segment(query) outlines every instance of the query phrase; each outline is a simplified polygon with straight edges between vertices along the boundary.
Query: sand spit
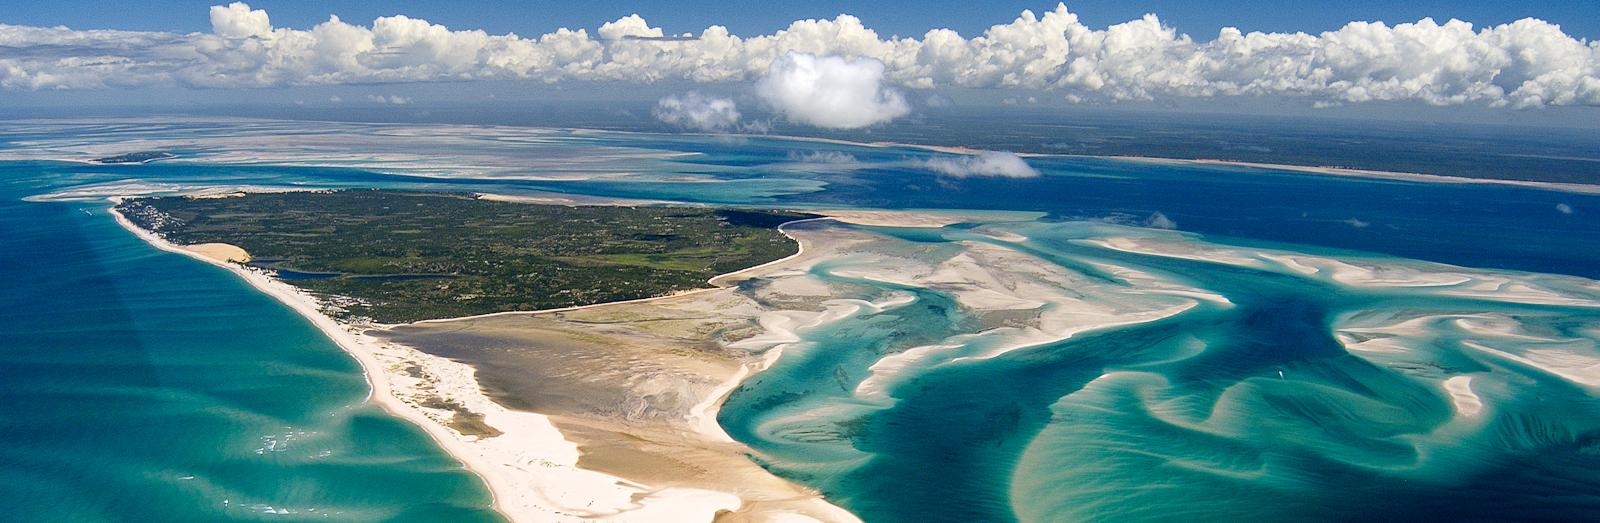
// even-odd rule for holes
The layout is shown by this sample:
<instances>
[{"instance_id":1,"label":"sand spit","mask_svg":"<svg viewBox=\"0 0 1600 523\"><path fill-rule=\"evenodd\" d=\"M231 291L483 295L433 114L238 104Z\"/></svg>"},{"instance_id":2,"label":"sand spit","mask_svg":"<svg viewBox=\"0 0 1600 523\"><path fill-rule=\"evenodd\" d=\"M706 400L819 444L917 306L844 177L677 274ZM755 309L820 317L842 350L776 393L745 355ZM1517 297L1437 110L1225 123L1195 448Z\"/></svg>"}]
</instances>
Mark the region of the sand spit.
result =
<instances>
[{"instance_id":1,"label":"sand spit","mask_svg":"<svg viewBox=\"0 0 1600 523\"><path fill-rule=\"evenodd\" d=\"M646 484L581 467L579 446L563 434L555 417L509 409L485 396L473 367L367 334L368 326L339 324L323 313L317 298L270 277L266 273L173 244L138 227L111 208L119 224L159 249L185 255L228 270L254 287L292 308L359 361L372 388L371 402L425 430L445 450L485 480L494 497L494 508L515 521L707 521L737 513L745 504L738 481L729 481L729 489L719 490ZM848 513L772 476L739 455L729 452L747 465L749 477L766 476L769 482L788 486L801 501L774 500L783 515L816 514L823 521L853 521ZM729 387L717 382L715 389L725 393Z\"/></svg>"},{"instance_id":2,"label":"sand spit","mask_svg":"<svg viewBox=\"0 0 1600 523\"><path fill-rule=\"evenodd\" d=\"M1600 185L1487 178L1477 178L1417 173L1362 169L1334 166L1312 166L1212 159L1193 159L1153 157L1129 155L1094 155L1015 152L1018 157L1028 158L1073 157L1173 165L1187 165L1241 167L1324 175L1430 183L1477 184L1509 185L1583 194L1600 194ZM980 154L987 150L956 146L943 146L884 141L864 142L813 137L765 136L769 138L780 138L792 141L875 148L904 148L949 154L966 155Z\"/></svg>"},{"instance_id":3,"label":"sand spit","mask_svg":"<svg viewBox=\"0 0 1600 523\"><path fill-rule=\"evenodd\" d=\"M769 310L733 286L749 279L800 275L820 258L860 241L858 233L834 227L811 229L805 225L822 219L789 223L784 230L801 242L800 252L788 258L713 279L719 287L665 297L548 311L504 313L392 326L370 333L389 342L473 366L482 389L500 405L545 416L577 448L576 468L610 475L652 491L701 493L703 504L714 494L727 495L727 503L707 505L706 511L639 520L690 521L858 521L855 516L823 500L820 494L772 475L746 456L752 450L730 438L715 421L722 400L743 380L768 366L778 353L760 354L726 348L739 341L762 335L764 326L757 319ZM816 300L786 306L809 308Z\"/></svg>"},{"instance_id":4,"label":"sand spit","mask_svg":"<svg viewBox=\"0 0 1600 523\"><path fill-rule=\"evenodd\" d=\"M184 250L197 254L213 262L219 262L224 264L239 263L245 263L251 260L249 253L242 248L227 243L206 243L201 244L182 246Z\"/></svg>"},{"instance_id":5,"label":"sand spit","mask_svg":"<svg viewBox=\"0 0 1600 523\"><path fill-rule=\"evenodd\" d=\"M889 282L947 293L985 325L977 332L955 336L951 344L906 352L944 361L985 358L1061 340L1091 330L1162 319L1207 302L1227 304L1174 284L1153 284L1135 297L1020 252L976 242L952 244L952 249L936 249L819 219L789 223L783 230L802 244L801 252L790 258L714 279L722 287L668 297L550 311L506 313L392 326L374 334L386 340L474 366L478 381L495 401L510 408L542 413L579 449L578 466L656 488L735 493L741 503L737 510L719 515L718 521L766 521L784 519L851 521L855 517L829 504L815 493L773 476L746 457L751 449L730 439L715 421L721 402L740 382L768 368L809 331L849 317L882 313L914 303L919 298L907 292L881 292L865 298L842 298L869 290L851 279ZM879 399L902 378L888 360L857 392L864 399ZM890 213L871 216L877 222L917 228L966 220ZM967 347L962 340L996 341ZM1100 300L1102 294L1118 293L1119 300Z\"/></svg>"},{"instance_id":6,"label":"sand spit","mask_svg":"<svg viewBox=\"0 0 1600 523\"><path fill-rule=\"evenodd\" d=\"M852 514L823 500L820 495L768 473L746 457L747 447L731 440L715 422L716 405L765 360L747 361L660 345L659 340L595 332L540 328L541 316L603 318L640 308L650 311L652 330L670 334L675 324L682 340L708 337L707 325L750 318L757 309L747 306L742 317L732 289L721 288L633 302L532 313L511 313L389 327L341 324L324 314L317 298L241 263L249 254L234 245L218 244L179 246L141 229L111 208L119 224L161 250L182 254L228 270L297 312L358 360L372 389L371 402L423 429L445 450L485 480L494 497L494 508L515 521L859 521ZM558 380L514 380L546 389L508 396L493 385L501 368L465 357L479 367L415 349L396 340L424 340L399 333L436 328L464 335L478 329L494 330L506 322L514 338L540 340L567 349L572 357L541 368L558 369ZM803 251L773 263L717 278L730 283L754 271L782 271L785 263L804 263L809 257ZM604 388L585 389L585 379L599 377L614 388L608 397ZM692 315L677 322L670 318L674 307L685 308ZM606 357L620 348L632 351L620 360ZM528 367L519 367L515 376L526 378ZM471 347L453 339L446 347Z\"/></svg>"},{"instance_id":7,"label":"sand spit","mask_svg":"<svg viewBox=\"0 0 1600 523\"><path fill-rule=\"evenodd\" d=\"M1229 306L1226 299L1128 268L1117 274L1140 289L1110 285L1004 245L962 240L937 248L838 223L843 218L878 226L931 227L974 220L972 215L860 212L848 216L791 222L781 229L801 244L795 256L712 279L716 287L659 298L548 311L503 313L392 326L340 325L321 313L318 300L261 272L169 244L118 217L120 223L153 244L225 268L295 309L360 361L373 388L372 402L424 428L440 445L487 481L499 511L518 521L857 521L856 517L808 489L775 476L749 459L752 449L731 439L715 421L723 400L745 380L771 366L808 331L853 316L876 314L910 305L920 299L906 291L883 291L865 282L888 282L891 288L925 289L948 295L979 323L978 329L883 359L855 391L859 399L881 401L916 368L965 359L984 359L1060 341L1093 330L1161 320L1199 306Z\"/></svg>"},{"instance_id":8,"label":"sand spit","mask_svg":"<svg viewBox=\"0 0 1600 523\"><path fill-rule=\"evenodd\" d=\"M1429 183L1508 185L1582 194L1600 194L1600 185L1487 178L1479 178L1400 172L1370 170L1331 166L1305 166L1209 159L1178 159L1132 156L1089 156L1093 157L1171 165L1185 165L1242 167L1325 175Z\"/></svg>"},{"instance_id":9,"label":"sand spit","mask_svg":"<svg viewBox=\"0 0 1600 523\"><path fill-rule=\"evenodd\" d=\"M970 211L948 210L904 211L869 210L812 210L812 212L833 218L840 222L868 226L891 227L932 228L967 222L1034 221L1046 215L1042 212L1008 211Z\"/></svg>"}]
</instances>

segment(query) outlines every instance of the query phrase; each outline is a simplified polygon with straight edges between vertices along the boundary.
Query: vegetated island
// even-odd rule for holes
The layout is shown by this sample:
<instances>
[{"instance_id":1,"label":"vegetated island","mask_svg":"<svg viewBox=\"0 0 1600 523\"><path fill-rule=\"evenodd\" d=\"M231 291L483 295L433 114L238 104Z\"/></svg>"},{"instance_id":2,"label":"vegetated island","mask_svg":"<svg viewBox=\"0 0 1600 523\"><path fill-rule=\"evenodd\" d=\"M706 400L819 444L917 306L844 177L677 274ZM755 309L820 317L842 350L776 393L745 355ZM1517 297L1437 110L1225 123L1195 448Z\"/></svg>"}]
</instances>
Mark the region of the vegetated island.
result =
<instances>
[{"instance_id":1,"label":"vegetated island","mask_svg":"<svg viewBox=\"0 0 1600 523\"><path fill-rule=\"evenodd\" d=\"M497 510L513 521L761 521L802 516L826 523L860 521L813 491L773 475L748 457L751 449L730 439L714 421L721 401L738 383L770 362L767 355L719 345L720 340L749 340L763 331L762 306L737 293L761 274L795 270L820 238L806 228L836 229L814 215L790 212L686 207L575 207L502 201L465 194L361 190L355 191L113 199L118 223L153 246L226 268L256 289L294 309L359 362L372 388L371 402L423 429L448 452L485 480ZM440 315L465 307L478 312L626 299L667 296L570 309L485 315L396 325L373 325L363 312L385 319ZM482 334L477 322L510 321L512 328L481 339L432 339L432 329L403 334L395 329L432 325ZM604 324L574 323L571 332L548 330L542 323L571 314L597 314ZM491 387L475 377L491 370L537 386L529 390ZM348 284L368 298L348 298L340 308L320 286L331 283ZM466 283L495 292L456 303L443 300ZM875 223L888 220L886 213L857 213ZM564 289L593 291L580 301ZM821 295L804 297L806 303L824 301Z\"/></svg>"},{"instance_id":2,"label":"vegetated island","mask_svg":"<svg viewBox=\"0 0 1600 523\"><path fill-rule=\"evenodd\" d=\"M173 153L158 151L149 151L145 152L137 152L107 157L95 158L90 162L102 164L143 164L161 160L176 158L179 157Z\"/></svg>"},{"instance_id":3,"label":"vegetated island","mask_svg":"<svg viewBox=\"0 0 1600 523\"><path fill-rule=\"evenodd\" d=\"M654 297L705 287L711 277L795 255L799 245L776 229L783 223L817 216L797 212L681 207L563 206L494 201L466 194L405 192L386 190L346 190L232 195L228 197L165 197L125 199L115 208L136 225L179 245L228 244L248 252L248 266L275 272L278 279L319 296L331 315L345 321L368 319L382 324L512 311L542 310Z\"/></svg>"}]
</instances>

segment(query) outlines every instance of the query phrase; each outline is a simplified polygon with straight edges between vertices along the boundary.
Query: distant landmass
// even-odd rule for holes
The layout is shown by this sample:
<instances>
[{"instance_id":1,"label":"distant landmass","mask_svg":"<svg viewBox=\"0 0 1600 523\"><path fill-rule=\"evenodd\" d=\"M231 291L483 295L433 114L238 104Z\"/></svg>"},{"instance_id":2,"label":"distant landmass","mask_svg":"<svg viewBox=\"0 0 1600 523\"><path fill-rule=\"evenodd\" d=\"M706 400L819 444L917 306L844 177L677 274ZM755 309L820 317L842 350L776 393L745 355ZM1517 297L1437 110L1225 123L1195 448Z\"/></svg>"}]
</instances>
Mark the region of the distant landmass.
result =
<instances>
[{"instance_id":1,"label":"distant landmass","mask_svg":"<svg viewBox=\"0 0 1600 523\"><path fill-rule=\"evenodd\" d=\"M106 164L142 164L162 160L175 158L178 156L172 153L159 151L148 151L146 152L138 152L106 157L97 158L90 161L95 163Z\"/></svg>"},{"instance_id":2,"label":"distant landmass","mask_svg":"<svg viewBox=\"0 0 1600 523\"><path fill-rule=\"evenodd\" d=\"M1589 129L1422 121L1347 119L1329 117L1147 111L1111 108L960 105L919 111L916 117L859 130L828 130L772 119L770 134L866 142L891 142L1047 154L1200 159L1417 173L1473 178L1600 184L1595 168L1600 162L1600 134ZM517 126L671 132L678 130L650 117L653 99L648 102L565 102L510 109L503 103L430 108L426 113L382 107L350 107L333 110L337 120L358 122L491 124ZM307 114L305 109L275 107L237 113L255 118L328 119L328 113ZM762 117L754 108L751 117Z\"/></svg>"}]
</instances>

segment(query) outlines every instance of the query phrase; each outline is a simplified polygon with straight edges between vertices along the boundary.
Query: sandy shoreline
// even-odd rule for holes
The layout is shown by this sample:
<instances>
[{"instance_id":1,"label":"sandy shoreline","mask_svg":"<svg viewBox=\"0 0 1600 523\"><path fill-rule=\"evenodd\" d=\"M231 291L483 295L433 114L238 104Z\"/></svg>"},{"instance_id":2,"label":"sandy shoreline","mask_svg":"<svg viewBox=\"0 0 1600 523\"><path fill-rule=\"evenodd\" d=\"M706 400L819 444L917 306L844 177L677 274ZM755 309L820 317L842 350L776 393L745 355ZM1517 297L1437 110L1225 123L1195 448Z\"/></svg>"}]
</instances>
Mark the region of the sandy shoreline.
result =
<instances>
[{"instance_id":1,"label":"sandy shoreline","mask_svg":"<svg viewBox=\"0 0 1600 523\"><path fill-rule=\"evenodd\" d=\"M1600 194L1600 185L1493 178L1479 178L1393 171L1386 171L1330 166L1313 166L1196 158L1173 158L1121 155L1066 154L1012 152L1021 158L1084 158L1128 161L1157 164L1244 167L1326 175L1431 183L1507 185L1581 194ZM793 141L876 148L904 148L959 155L974 155L987 151L961 146L944 146L885 141L863 142L815 137L754 135L769 138L779 138Z\"/></svg>"},{"instance_id":2,"label":"sandy shoreline","mask_svg":"<svg viewBox=\"0 0 1600 523\"><path fill-rule=\"evenodd\" d=\"M872 253L875 234L847 226L814 224L834 222L886 227L935 227L986 217L960 213L872 211L821 211L829 216L786 223L779 229L799 243L795 255L712 278L713 287L661 297L544 311L507 312L389 326L344 325L323 314L316 298L263 272L228 262L249 256L240 248L225 245L177 246L141 229L112 209L119 224L154 246L227 269L307 319L359 362L373 391L369 401L418 426L489 486L495 509L515 521L859 521L855 516L823 499L820 494L771 474L746 456L753 451L731 438L716 421L722 402L744 381L768 368L801 331L862 309L883 310L910 303L909 296L887 296L880 304L838 299L807 274L814 263L852 253ZM929 266L908 257L861 277L943 289L996 325L979 335L999 343L986 352L959 355L937 346L908 351L906 358L988 358L1108 326L1159 320L1194 306L1193 297L1169 288L1170 297L1139 306L1103 307L1052 290L1083 283L1016 252L971 242L966 254ZM870 398L899 380L898 359L876 368L859 393ZM765 285L761 301L741 294L735 283L760 277ZM1038 309L1047 301L1057 306L1024 326L1006 318ZM834 269L842 275L867 269Z\"/></svg>"},{"instance_id":3,"label":"sandy shoreline","mask_svg":"<svg viewBox=\"0 0 1600 523\"><path fill-rule=\"evenodd\" d=\"M293 309L358 361L372 390L367 400L423 429L439 446L484 480L493 497L493 508L514 521L586 521L609 520L665 521L711 521L737 512L748 503L738 488L714 490L676 486L656 487L580 467L579 448L546 415L508 409L486 396L468 365L365 334L366 326L341 324L320 312L320 305L314 297L263 273L226 260L237 258L243 249L214 246L198 249L175 245L138 227L113 208L108 210L121 226L158 249L181 254L230 271L255 288ZM751 370L742 368L717 387L717 394L696 406L694 418L683 420L710 440L732 443L715 421L716 406ZM806 520L849 521L854 517L812 495L806 510L784 511L789 516L830 516ZM461 413L471 414L491 428L492 434L469 434L451 426ZM672 296L643 301L677 298Z\"/></svg>"},{"instance_id":4,"label":"sandy shoreline","mask_svg":"<svg viewBox=\"0 0 1600 523\"><path fill-rule=\"evenodd\" d=\"M1600 194L1600 185L1488 178L1474 178L1429 174L1372 170L1326 166L1306 166L1209 159L1178 159L1136 156L1113 156L1069 155L1079 157L1109 159L1169 165L1223 166L1265 169L1323 175L1428 183L1467 184L1487 184L1513 186L1583 194Z\"/></svg>"}]
</instances>

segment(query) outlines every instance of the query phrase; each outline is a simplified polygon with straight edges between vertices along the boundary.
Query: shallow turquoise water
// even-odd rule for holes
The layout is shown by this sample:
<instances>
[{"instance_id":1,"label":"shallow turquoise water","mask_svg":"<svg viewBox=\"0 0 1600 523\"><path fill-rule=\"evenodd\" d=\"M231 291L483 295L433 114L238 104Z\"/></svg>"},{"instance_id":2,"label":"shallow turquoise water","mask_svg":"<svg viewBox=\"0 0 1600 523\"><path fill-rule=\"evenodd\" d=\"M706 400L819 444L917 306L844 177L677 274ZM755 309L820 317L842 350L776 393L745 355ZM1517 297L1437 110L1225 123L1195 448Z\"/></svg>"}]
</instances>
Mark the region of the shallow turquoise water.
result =
<instances>
[{"instance_id":1,"label":"shallow turquoise water","mask_svg":"<svg viewBox=\"0 0 1600 523\"><path fill-rule=\"evenodd\" d=\"M1107 275L1105 267L1131 268L1227 298L1227 305L1205 300L1176 316L1130 326L1104 328L986 359L970 319L938 288L911 289L915 302L879 312L870 310L805 331L771 369L750 379L731 396L719 418L730 434L760 451L756 458L778 473L815 486L868 521L1301 520L1344 521L1378 516L1400 520L1584 520L1600 505L1600 407L1594 375L1574 377L1518 359L1548 349L1585 366L1600 365L1595 336L1600 333L1600 289L1578 279L1508 275L1580 300L1567 306L1495 295L1453 297L1440 288L1354 286L1270 264L1260 268L1122 252L1082 243L1082 239L1153 235L1181 245L1207 246L1197 238L1104 225L1061 223L989 227L1025 235L1026 242L998 242L1083 277L1077 291L1099 296L1100 287L1133 304L1153 286ZM1342 344L1335 331L1393 324L1393 319L1423 318L1427 324L1393 352ZM895 356L933 346L935 356L896 369L886 400L864 392L860 384ZM849 283L863 300L909 289L835 275L824 264L811 273L822 282ZM1458 412L1442 382L1466 376L1483 407L1477 415ZM1444 272L1460 269L1395 259L1363 257L1376 265ZM1460 325L1490 317L1512 328L1496 333ZM956 227L941 231L946 240L989 241ZM876 230L927 244L930 231ZM944 260L953 254L922 250L916 260Z\"/></svg>"},{"instance_id":2,"label":"shallow turquoise water","mask_svg":"<svg viewBox=\"0 0 1600 523\"><path fill-rule=\"evenodd\" d=\"M957 256L971 241L1023 253L1076 279L1062 289L1121 304L1175 303L1170 287L1224 296L1159 321L1085 332L1068 339L980 359L1001 341L976 335L984 321L947 289L858 278L847 260L820 264L811 276L838 287L841 298L911 300L878 312L864 310L805 333L773 367L733 393L719 421L773 470L819 489L870 521L1037 521L1120 520L1581 519L1600 508L1600 406L1584 365L1600 365L1594 281L1546 275L1600 276L1600 229L1589 218L1600 197L1513 187L1373 181L1245 169L1179 167L1076 158L1030 159L1045 175L1032 179L941 178L915 166L928 151L751 139L569 133L525 142L461 139L450 146L536 160L546 155L595 159L585 169L627 176L565 180L535 179L562 167L531 167L486 177L395 169L208 165L201 147L197 163L106 166L24 161L0 162L0 273L10 281L0 294L0 470L0 495L21 519L216 519L299 518L449 520L493 519L484 487L412 428L361 404L365 389L355 364L293 314L219 270L149 248L113 224L95 197L127 191L178 192L207 186L412 188L523 194L547 192L711 203L807 207L946 208L1042 211L1051 217L1035 223L870 232L926 261ZM1232 252L1318 255L1392 268L1396 279L1463 270L1417 260L1476 267L1477 291L1453 294L1433 288L1355 286L1269 260L1228 264L1118 251L1082 240L1132 236ZM153 137L203 138L257 131L261 143L303 124L144 125L11 134L17 144L94 143ZM947 353L903 367L876 397L857 390L883 358L942 343ZM1444 381L1466 377L1481 411L1463 416ZM1576 301L1556 304L1495 294L1529 284ZM1187 234L1108 225L1145 223L1159 211ZM795 161L819 151L848 154L849 168ZM361 145L415 153L398 134ZM617 150L696 152L641 160ZM984 231L1022 234L1027 241L1000 241ZM75 202L24 202L41 194ZM1142 271L1152 280L1129 279L1120 269Z\"/></svg>"},{"instance_id":3,"label":"shallow turquoise water","mask_svg":"<svg viewBox=\"0 0 1600 523\"><path fill-rule=\"evenodd\" d=\"M0 498L7 499L6 520L43 521L305 520L497 521L486 487L415 428L363 403L367 389L356 363L299 316L222 270L154 249L116 225L97 203L24 203L42 184L29 168L0 167L0 223L6 232L0 248L0 273L7 280L0 298L0 406Z\"/></svg>"}]
</instances>

